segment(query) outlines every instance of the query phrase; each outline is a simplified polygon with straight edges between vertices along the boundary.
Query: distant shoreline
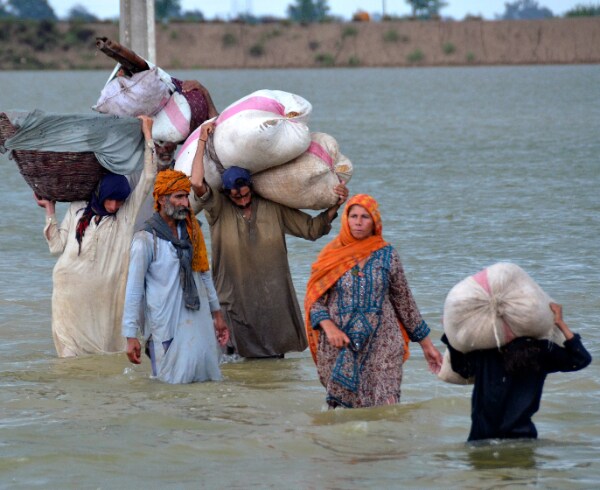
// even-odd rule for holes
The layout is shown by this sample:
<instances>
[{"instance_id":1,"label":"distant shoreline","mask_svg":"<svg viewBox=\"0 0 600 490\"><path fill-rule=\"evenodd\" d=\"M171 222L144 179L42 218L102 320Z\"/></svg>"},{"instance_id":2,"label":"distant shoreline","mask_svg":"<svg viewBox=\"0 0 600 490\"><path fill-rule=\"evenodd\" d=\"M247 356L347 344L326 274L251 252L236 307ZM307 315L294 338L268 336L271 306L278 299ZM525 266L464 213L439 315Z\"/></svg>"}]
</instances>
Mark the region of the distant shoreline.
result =
<instances>
[{"instance_id":1,"label":"distant shoreline","mask_svg":"<svg viewBox=\"0 0 600 490\"><path fill-rule=\"evenodd\" d=\"M166 69L199 69L365 67L452 66L548 64L600 64L600 17L588 17L529 21L413 21L359 22L299 25L285 22L254 25L231 23L173 23L156 25L157 64ZM67 70L88 69L111 69L115 62L95 48L95 37L103 37L118 40L118 25L110 22L86 24L2 21L0 25L0 70L37 69Z\"/></svg>"}]
</instances>

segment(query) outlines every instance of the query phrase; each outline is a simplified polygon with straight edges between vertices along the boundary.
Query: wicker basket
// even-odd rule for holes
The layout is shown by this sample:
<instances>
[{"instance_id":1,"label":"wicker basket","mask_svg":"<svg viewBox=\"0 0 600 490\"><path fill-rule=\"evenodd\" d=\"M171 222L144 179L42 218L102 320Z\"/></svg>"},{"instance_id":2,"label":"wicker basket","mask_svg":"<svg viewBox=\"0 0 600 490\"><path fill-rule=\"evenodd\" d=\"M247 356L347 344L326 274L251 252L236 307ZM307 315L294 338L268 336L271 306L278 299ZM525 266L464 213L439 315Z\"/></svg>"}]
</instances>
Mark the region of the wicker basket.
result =
<instances>
[{"instance_id":1,"label":"wicker basket","mask_svg":"<svg viewBox=\"0 0 600 490\"><path fill-rule=\"evenodd\" d=\"M53 152L45 151L13 150L10 157L16 162L20 172L27 183L40 198L64 202L69 202L81 200L89 200L101 177L109 171L100 165L93 152ZM17 131L5 113L0 113L0 146Z\"/></svg>"}]
</instances>

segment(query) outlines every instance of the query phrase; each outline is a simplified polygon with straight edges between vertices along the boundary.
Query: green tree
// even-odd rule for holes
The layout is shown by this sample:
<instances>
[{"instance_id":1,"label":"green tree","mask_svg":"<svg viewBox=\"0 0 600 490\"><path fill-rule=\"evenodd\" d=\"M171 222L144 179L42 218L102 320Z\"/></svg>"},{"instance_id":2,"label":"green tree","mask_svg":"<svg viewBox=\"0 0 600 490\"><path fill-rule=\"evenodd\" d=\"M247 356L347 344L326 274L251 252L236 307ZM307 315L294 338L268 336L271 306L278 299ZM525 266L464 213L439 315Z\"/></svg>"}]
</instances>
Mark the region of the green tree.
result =
<instances>
[{"instance_id":1,"label":"green tree","mask_svg":"<svg viewBox=\"0 0 600 490\"><path fill-rule=\"evenodd\" d=\"M447 3L441 0L405 0L411 6L412 12L412 16L417 18L428 19L439 16L441 9L447 6Z\"/></svg>"},{"instance_id":2,"label":"green tree","mask_svg":"<svg viewBox=\"0 0 600 490\"><path fill-rule=\"evenodd\" d=\"M172 18L177 18L181 17L181 7L180 0L155 0L155 18L160 21L167 21Z\"/></svg>"},{"instance_id":3,"label":"green tree","mask_svg":"<svg viewBox=\"0 0 600 490\"><path fill-rule=\"evenodd\" d=\"M505 12L500 18L504 20L529 20L536 19L551 18L554 16L551 10L545 7L540 7L537 1L533 0L518 0L514 2L505 2Z\"/></svg>"},{"instance_id":4,"label":"green tree","mask_svg":"<svg viewBox=\"0 0 600 490\"><path fill-rule=\"evenodd\" d=\"M6 9L8 12L16 17L24 19L45 20L56 20L57 18L52 8L48 3L47 0L8 0L6 4Z\"/></svg>"},{"instance_id":5,"label":"green tree","mask_svg":"<svg viewBox=\"0 0 600 490\"><path fill-rule=\"evenodd\" d=\"M203 12L199 10L195 9L193 10L186 11L181 14L181 17L187 21L192 21L201 22L205 20L205 18Z\"/></svg>"},{"instance_id":6,"label":"green tree","mask_svg":"<svg viewBox=\"0 0 600 490\"><path fill-rule=\"evenodd\" d=\"M83 5L77 4L72 7L69 11L67 16L67 20L71 21L86 22L97 22L99 19L94 15L87 10Z\"/></svg>"},{"instance_id":7,"label":"green tree","mask_svg":"<svg viewBox=\"0 0 600 490\"><path fill-rule=\"evenodd\" d=\"M600 16L600 4L595 5L591 4L586 5L582 4L578 4L570 10L565 13L565 17L585 17Z\"/></svg>"},{"instance_id":8,"label":"green tree","mask_svg":"<svg viewBox=\"0 0 600 490\"><path fill-rule=\"evenodd\" d=\"M329 8L327 0L296 0L294 4L289 4L287 10L288 16L291 20L302 23L320 22L326 19Z\"/></svg>"}]
</instances>

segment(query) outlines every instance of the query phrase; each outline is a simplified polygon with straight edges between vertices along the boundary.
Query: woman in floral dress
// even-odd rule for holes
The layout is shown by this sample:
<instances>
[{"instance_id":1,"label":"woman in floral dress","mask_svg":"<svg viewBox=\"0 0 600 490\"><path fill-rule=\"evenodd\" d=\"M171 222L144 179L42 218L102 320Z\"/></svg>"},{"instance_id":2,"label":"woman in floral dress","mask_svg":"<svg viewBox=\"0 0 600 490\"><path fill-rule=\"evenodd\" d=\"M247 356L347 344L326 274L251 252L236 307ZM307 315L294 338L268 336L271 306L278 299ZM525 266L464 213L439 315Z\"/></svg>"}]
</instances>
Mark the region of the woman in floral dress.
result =
<instances>
[{"instance_id":1,"label":"woman in floral dress","mask_svg":"<svg viewBox=\"0 0 600 490\"><path fill-rule=\"evenodd\" d=\"M403 363L408 357L408 341L419 342L431 371L437 373L441 366L442 357L429 338L430 329L422 318L408 285L397 251L382 238L382 225L377 202L371 196L360 194L349 200L344 210L340 234L322 250L312 268L305 301L307 336L320 379L327 392L327 403L330 408L342 407L351 408L378 406L399 403L400 399Z\"/></svg>"}]
</instances>

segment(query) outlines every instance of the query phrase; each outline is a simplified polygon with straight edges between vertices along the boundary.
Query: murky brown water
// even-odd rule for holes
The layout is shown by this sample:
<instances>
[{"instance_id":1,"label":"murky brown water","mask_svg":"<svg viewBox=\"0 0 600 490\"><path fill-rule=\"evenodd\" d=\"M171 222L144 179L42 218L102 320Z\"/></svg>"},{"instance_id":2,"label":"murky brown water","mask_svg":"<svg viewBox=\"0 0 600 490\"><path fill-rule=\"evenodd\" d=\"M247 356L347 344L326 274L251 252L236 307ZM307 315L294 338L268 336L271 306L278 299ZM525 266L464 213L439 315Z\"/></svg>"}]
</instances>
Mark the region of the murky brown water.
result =
<instances>
[{"instance_id":1,"label":"murky brown water","mask_svg":"<svg viewBox=\"0 0 600 490\"><path fill-rule=\"evenodd\" d=\"M507 442L477 449L464 444L469 428L470 388L442 384L428 372L417 347L406 366L401 405L377 409L325 412L324 393L309 355L303 352L285 359L225 364L223 383L170 386L148 379L149 363L133 368L122 355L56 360L50 334L51 258L41 234L44 220L14 163L0 156L0 277L0 488L328 488L597 488L600 478L596 457L600 448L600 372L595 362L583 372L550 376L536 421L541 440L527 443ZM257 88L274 88L300 93L315 105L311 128L333 134L356 168L350 191L371 193L381 201L385 237L399 249L416 298L438 342L443 301L448 290L465 276L501 259L519 263L564 307L567 320L598 359L600 295L600 173L598 129L600 125L600 66L549 67L178 72L182 78L199 78L212 90L219 109ZM0 109L37 108L57 112L88 112L108 74L97 72L4 72L0 74ZM327 239L313 244L291 238L289 246L293 277L302 300L311 262Z\"/></svg>"}]
</instances>

